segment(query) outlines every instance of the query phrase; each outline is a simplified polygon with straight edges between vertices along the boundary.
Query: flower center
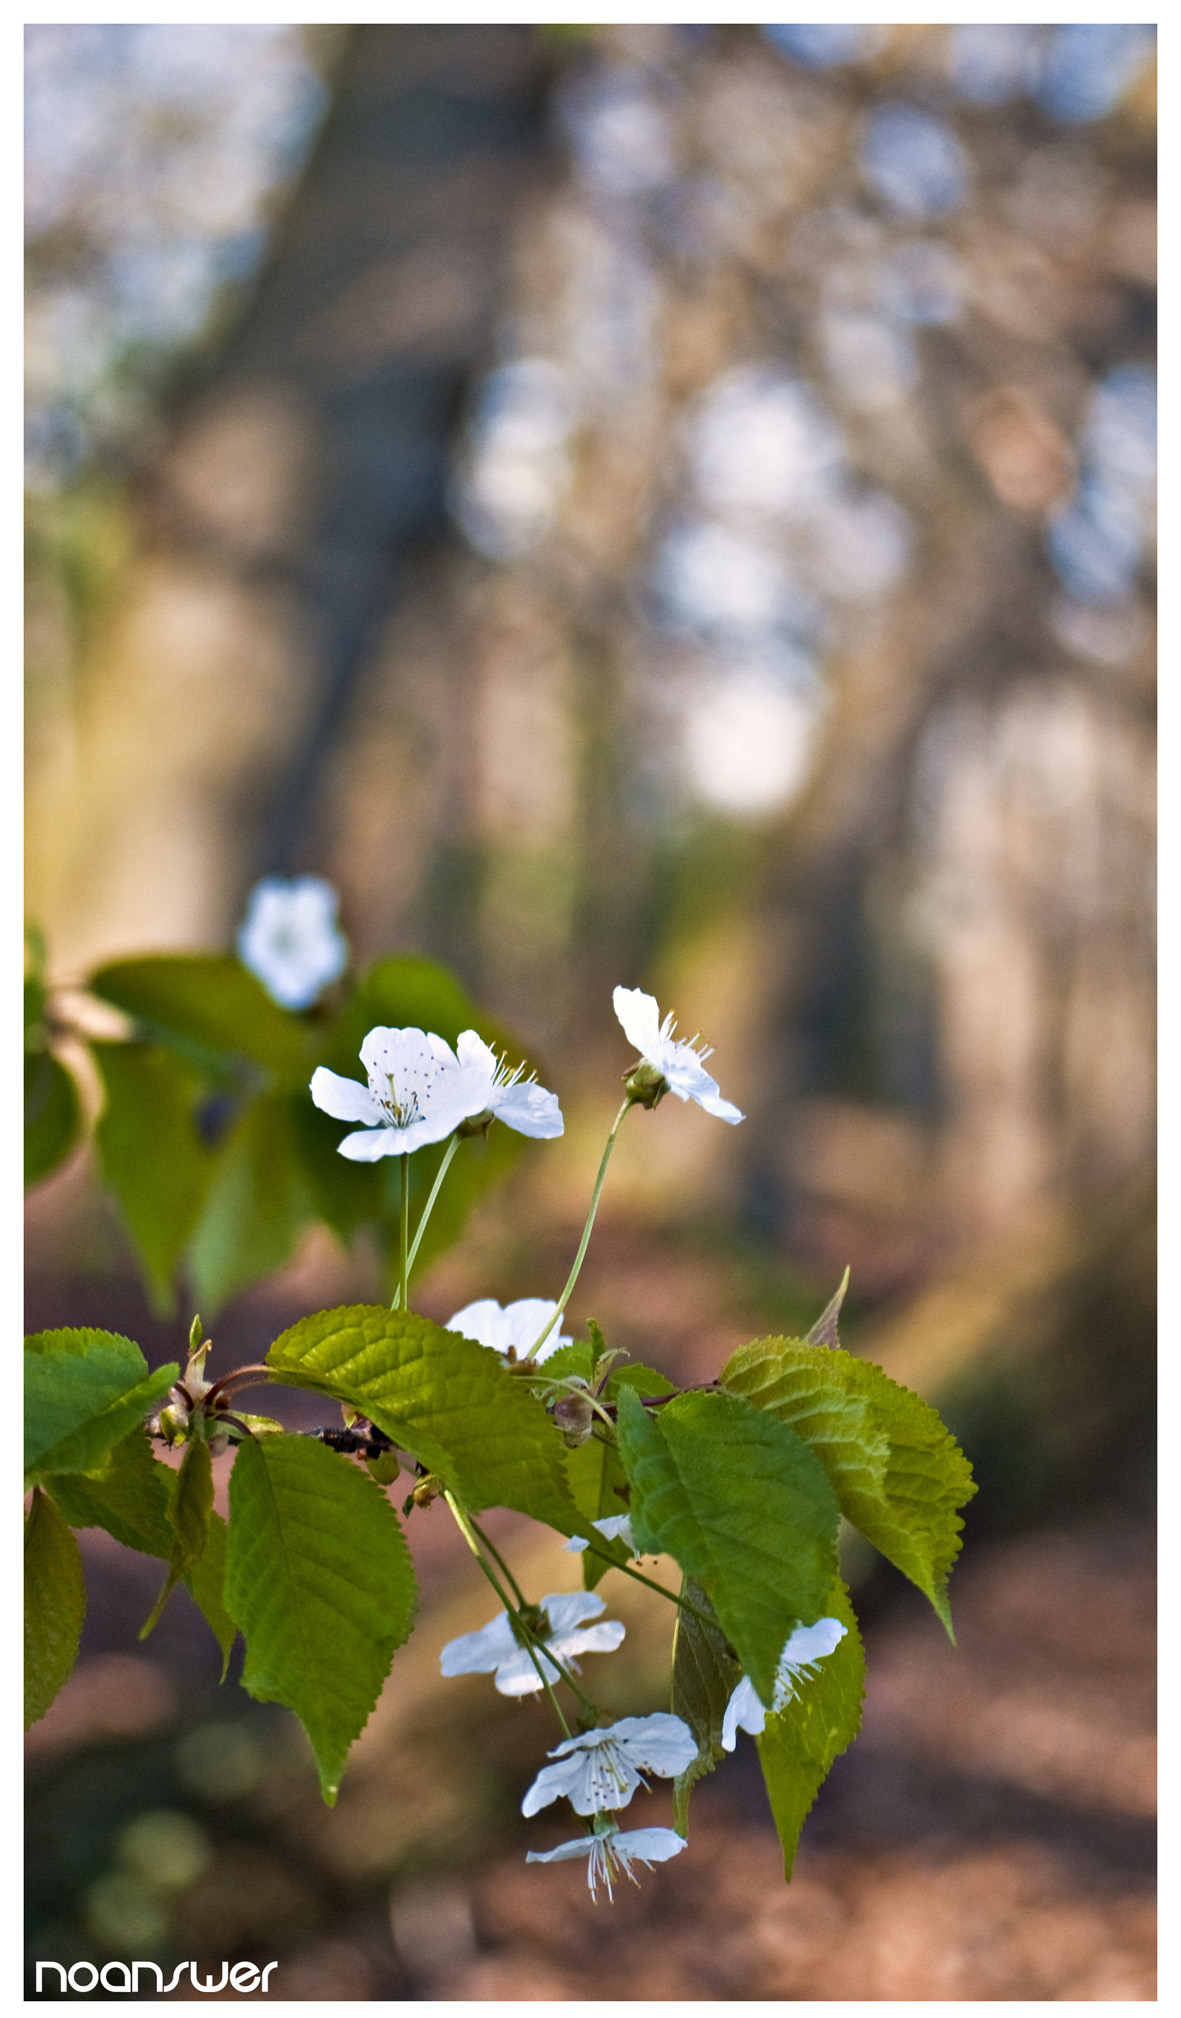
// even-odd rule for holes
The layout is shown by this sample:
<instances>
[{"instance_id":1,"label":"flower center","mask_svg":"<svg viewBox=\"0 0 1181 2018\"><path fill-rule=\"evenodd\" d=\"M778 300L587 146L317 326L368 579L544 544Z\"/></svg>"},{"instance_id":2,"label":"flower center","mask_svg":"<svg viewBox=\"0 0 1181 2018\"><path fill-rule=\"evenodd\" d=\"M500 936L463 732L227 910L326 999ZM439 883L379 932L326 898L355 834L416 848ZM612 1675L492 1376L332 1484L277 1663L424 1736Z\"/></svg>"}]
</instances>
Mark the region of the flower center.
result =
<instances>
[{"instance_id":1,"label":"flower center","mask_svg":"<svg viewBox=\"0 0 1181 2018\"><path fill-rule=\"evenodd\" d=\"M376 1101L397 1128L405 1129L421 1117L417 1089L411 1089L403 1099L399 1101L393 1073L388 1072L384 1075L388 1083L388 1093L382 1090L380 1084L370 1080L370 1087Z\"/></svg>"}]
</instances>

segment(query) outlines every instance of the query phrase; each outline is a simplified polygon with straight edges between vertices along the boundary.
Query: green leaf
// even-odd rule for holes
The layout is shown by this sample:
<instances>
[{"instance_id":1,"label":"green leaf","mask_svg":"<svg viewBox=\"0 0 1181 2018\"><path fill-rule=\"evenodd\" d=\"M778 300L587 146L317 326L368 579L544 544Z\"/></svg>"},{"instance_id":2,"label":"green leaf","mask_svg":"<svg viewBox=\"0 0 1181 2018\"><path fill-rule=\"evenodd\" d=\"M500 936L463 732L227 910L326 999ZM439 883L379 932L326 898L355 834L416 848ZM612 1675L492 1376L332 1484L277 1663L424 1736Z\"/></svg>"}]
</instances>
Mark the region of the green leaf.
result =
<instances>
[{"instance_id":1,"label":"green leaf","mask_svg":"<svg viewBox=\"0 0 1181 2018\"><path fill-rule=\"evenodd\" d=\"M544 1409L522 1381L506 1372L496 1353L421 1316L361 1305L321 1312L299 1322L273 1343L266 1362L281 1381L328 1394L357 1409L433 1471L440 1473L473 1512L494 1505L515 1508L568 1534L577 1532L579 1519L565 1479L562 1439Z\"/></svg>"},{"instance_id":2,"label":"green leaf","mask_svg":"<svg viewBox=\"0 0 1181 2018\"><path fill-rule=\"evenodd\" d=\"M221 1678L224 1682L238 1628L225 1607L224 1592L228 1551L228 1524L214 1511L210 1516L205 1547L200 1559L184 1578L187 1587L217 1639L223 1658Z\"/></svg>"},{"instance_id":3,"label":"green leaf","mask_svg":"<svg viewBox=\"0 0 1181 2018\"><path fill-rule=\"evenodd\" d=\"M147 1437L139 1427L114 1448L103 1471L88 1475L55 1476L48 1484L53 1497L71 1527L100 1527L124 1545L168 1562L175 1543L169 1508L177 1477L176 1470L154 1457ZM223 1678L237 1630L222 1604L227 1534L225 1522L214 1512L210 1518L204 1554L183 1579L218 1640L223 1656Z\"/></svg>"},{"instance_id":4,"label":"green leaf","mask_svg":"<svg viewBox=\"0 0 1181 2018\"><path fill-rule=\"evenodd\" d=\"M168 1573L152 1611L139 1634L141 1640L149 1636L176 1584L195 1569L205 1551L213 1505L212 1463L209 1448L203 1437L193 1436L187 1445L179 1469L175 1475L169 1506L169 1515L173 1536Z\"/></svg>"},{"instance_id":5,"label":"green leaf","mask_svg":"<svg viewBox=\"0 0 1181 2018\"><path fill-rule=\"evenodd\" d=\"M396 1649L409 1635L416 1599L415 1579L404 1537L388 1499L365 1472L314 1440L286 1434L240 1445L230 1484L231 1520L224 1602L247 1641L243 1684L258 1700L284 1702L301 1720L315 1751L324 1799L332 1806L349 1749L373 1710Z\"/></svg>"},{"instance_id":6,"label":"green leaf","mask_svg":"<svg viewBox=\"0 0 1181 2018\"><path fill-rule=\"evenodd\" d=\"M566 1454L567 1473L575 1502L588 1523L624 1513L628 1508L628 1482L616 1444L594 1437ZM616 1401L622 1385L648 1397L676 1391L672 1383L653 1369L637 1363L617 1368L608 1378L604 1393L608 1403ZM632 1559L622 1540L611 1541L592 1532L586 1537L593 1545L582 1553L584 1589L594 1589L612 1563L623 1565ZM589 1347L577 1344L562 1351L567 1354L583 1353L589 1367ZM548 1375L561 1355L557 1354L542 1369Z\"/></svg>"},{"instance_id":7,"label":"green leaf","mask_svg":"<svg viewBox=\"0 0 1181 2018\"><path fill-rule=\"evenodd\" d=\"M72 1533L51 1500L39 1490L35 1492L25 1528L25 1614L24 1637L25 1685L25 1729L44 1715L69 1676L76 1662L86 1603L80 1552Z\"/></svg>"},{"instance_id":8,"label":"green leaf","mask_svg":"<svg viewBox=\"0 0 1181 2018\"><path fill-rule=\"evenodd\" d=\"M796 1624L818 1619L836 1573L837 1502L822 1464L795 1432L738 1395L719 1392L685 1392L649 1414L632 1388L620 1388L618 1423L620 1450L632 1489L629 1509L637 1548L674 1555L684 1573L702 1583L743 1668L765 1704L771 1701L776 1668L784 1643Z\"/></svg>"},{"instance_id":9,"label":"green leaf","mask_svg":"<svg viewBox=\"0 0 1181 2018\"><path fill-rule=\"evenodd\" d=\"M245 1056L266 1069L280 1085L305 1086L317 1059L318 1041L313 1029L274 1002L256 978L231 955L166 955L113 963L99 970L88 983L91 991L127 1014L150 1035L192 1058Z\"/></svg>"},{"instance_id":10,"label":"green leaf","mask_svg":"<svg viewBox=\"0 0 1181 2018\"><path fill-rule=\"evenodd\" d=\"M24 1180L26 1187L38 1181L60 1165L75 1145L81 1129L81 1110L73 1078L47 1049L28 1049L24 1061Z\"/></svg>"},{"instance_id":11,"label":"green leaf","mask_svg":"<svg viewBox=\"0 0 1181 2018\"><path fill-rule=\"evenodd\" d=\"M315 1208L298 1156L291 1099L281 1094L263 1094L250 1105L219 1152L215 1174L189 1247L189 1268L196 1300L202 1309L212 1314L237 1292L288 1261Z\"/></svg>"},{"instance_id":12,"label":"green leaf","mask_svg":"<svg viewBox=\"0 0 1181 2018\"><path fill-rule=\"evenodd\" d=\"M848 1630L833 1652L815 1664L815 1677L802 1677L782 1710L769 1715L757 1745L767 1791L785 1859L785 1876L789 1881L801 1827L835 1758L848 1747L859 1730L865 1678L864 1649L845 1585L837 1580L828 1600L825 1615L840 1618Z\"/></svg>"},{"instance_id":13,"label":"green leaf","mask_svg":"<svg viewBox=\"0 0 1181 2018\"><path fill-rule=\"evenodd\" d=\"M159 1047L136 1043L96 1043L91 1047L105 1086L105 1106L95 1133L102 1173L114 1191L142 1265L154 1306L166 1315L175 1310L174 1273L179 1256L196 1223L216 1169L216 1158L198 1135L193 1114L200 1087L189 1068Z\"/></svg>"},{"instance_id":14,"label":"green leaf","mask_svg":"<svg viewBox=\"0 0 1181 2018\"><path fill-rule=\"evenodd\" d=\"M55 1473L86 1472L100 1467L108 1452L163 1401L180 1371L175 1362L150 1373L139 1347L121 1336L97 1330L65 1329L38 1334L25 1340L25 1482L36 1483Z\"/></svg>"},{"instance_id":15,"label":"green leaf","mask_svg":"<svg viewBox=\"0 0 1181 2018\"><path fill-rule=\"evenodd\" d=\"M147 1434L139 1426L114 1447L104 1468L96 1473L53 1477L48 1486L65 1519L75 1528L100 1527L126 1547L168 1560L174 1541L167 1509L176 1473L154 1457Z\"/></svg>"},{"instance_id":16,"label":"green leaf","mask_svg":"<svg viewBox=\"0 0 1181 2018\"><path fill-rule=\"evenodd\" d=\"M671 1709L687 1723L698 1743L698 1756L674 1781L675 1828L686 1836L690 1793L697 1780L713 1770L722 1753L723 1718L731 1695L743 1675L703 1587L693 1578L685 1578L681 1593L703 1616L679 1610L674 1634Z\"/></svg>"},{"instance_id":17,"label":"green leaf","mask_svg":"<svg viewBox=\"0 0 1181 2018\"><path fill-rule=\"evenodd\" d=\"M838 1348L826 1349L797 1340L768 1338L738 1349L720 1376L727 1390L742 1394L795 1429L814 1448L831 1476L844 1516L927 1596L950 1636L953 1631L945 1586L959 1549L962 1524L957 1511L975 1492L970 1466L933 1407L889 1378L881 1369Z\"/></svg>"}]
</instances>

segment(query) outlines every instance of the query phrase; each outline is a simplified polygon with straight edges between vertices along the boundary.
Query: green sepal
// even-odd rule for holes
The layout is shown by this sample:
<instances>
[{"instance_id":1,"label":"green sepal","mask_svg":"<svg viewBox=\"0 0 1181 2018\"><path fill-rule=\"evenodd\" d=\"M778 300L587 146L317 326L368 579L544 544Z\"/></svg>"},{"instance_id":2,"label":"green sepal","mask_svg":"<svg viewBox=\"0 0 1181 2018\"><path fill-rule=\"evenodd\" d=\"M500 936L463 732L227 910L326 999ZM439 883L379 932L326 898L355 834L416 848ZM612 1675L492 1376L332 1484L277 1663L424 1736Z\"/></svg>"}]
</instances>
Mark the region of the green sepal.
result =
<instances>
[{"instance_id":1,"label":"green sepal","mask_svg":"<svg viewBox=\"0 0 1181 2018\"><path fill-rule=\"evenodd\" d=\"M569 1535L578 1531L579 1516L566 1484L561 1436L526 1383L506 1372L496 1353L421 1316L361 1305L320 1312L297 1323L272 1344L266 1363L280 1381L327 1394L359 1411L431 1470L440 1474L473 1512L496 1504L518 1510Z\"/></svg>"},{"instance_id":2,"label":"green sepal","mask_svg":"<svg viewBox=\"0 0 1181 2018\"><path fill-rule=\"evenodd\" d=\"M105 1087L105 1106L94 1133L103 1177L115 1194L143 1270L154 1309L167 1316L175 1310L174 1270L195 1225L217 1168L217 1158L198 1136L194 1115L201 1085L187 1065L166 1050L148 1043L94 1043L91 1047Z\"/></svg>"},{"instance_id":3,"label":"green sepal","mask_svg":"<svg viewBox=\"0 0 1181 2018\"><path fill-rule=\"evenodd\" d=\"M63 1329L34 1335L25 1340L25 1485L37 1483L57 1473L86 1472L99 1468L112 1448L163 1401L180 1372L174 1362L150 1373L140 1348L122 1336L91 1329Z\"/></svg>"},{"instance_id":4,"label":"green sepal","mask_svg":"<svg viewBox=\"0 0 1181 2018\"><path fill-rule=\"evenodd\" d=\"M230 1484L231 1522L224 1602L247 1642L242 1684L260 1701L281 1701L300 1718L315 1752L324 1800L333 1806L348 1751L373 1710L396 1649L409 1636L416 1600L414 1572L398 1519L387 1497L362 1470L315 1440L285 1435L244 1443L237 1452Z\"/></svg>"},{"instance_id":5,"label":"green sepal","mask_svg":"<svg viewBox=\"0 0 1181 2018\"><path fill-rule=\"evenodd\" d=\"M829 1595L825 1615L840 1618L847 1632L832 1653L815 1663L815 1674L797 1681L794 1695L780 1711L768 1714L763 1732L756 1741L770 1804L784 1854L785 1878L790 1879L802 1824L835 1758L847 1748L859 1731L865 1680L864 1648L846 1588L838 1579Z\"/></svg>"},{"instance_id":6,"label":"green sepal","mask_svg":"<svg viewBox=\"0 0 1181 2018\"><path fill-rule=\"evenodd\" d=\"M257 979L233 955L163 955L111 963L94 974L88 984L92 992L128 1015L150 1036L203 1066L234 1057L246 1057L265 1069L278 1085L305 1086L317 1059L317 1036L307 1024L275 1003Z\"/></svg>"},{"instance_id":7,"label":"green sepal","mask_svg":"<svg viewBox=\"0 0 1181 2018\"><path fill-rule=\"evenodd\" d=\"M70 1529L52 1501L42 1490L35 1490L25 1526L24 1561L24 1684L26 1729L45 1714L72 1671L76 1661L86 1606L85 1588L79 1548Z\"/></svg>"},{"instance_id":8,"label":"green sepal","mask_svg":"<svg viewBox=\"0 0 1181 2018\"><path fill-rule=\"evenodd\" d=\"M182 1578L192 1573L205 1551L213 1505L212 1461L208 1445L202 1436L193 1436L187 1445L180 1467L176 1473L169 1505L169 1519L173 1536L168 1573L152 1611L139 1634L141 1640L146 1639L154 1628L173 1589Z\"/></svg>"},{"instance_id":9,"label":"green sepal","mask_svg":"<svg viewBox=\"0 0 1181 2018\"><path fill-rule=\"evenodd\" d=\"M24 1063L24 1186L35 1184L63 1163L77 1142L81 1131L81 1109L73 1077L52 1054L45 1048L26 1048Z\"/></svg>"},{"instance_id":10,"label":"green sepal","mask_svg":"<svg viewBox=\"0 0 1181 2018\"><path fill-rule=\"evenodd\" d=\"M761 1699L770 1705L778 1660L785 1641L798 1622L813 1623L821 1614L836 1573L837 1502L823 1465L795 1432L739 1395L708 1391L679 1394L658 1410L646 1412L633 1388L619 1390L618 1428L620 1451L632 1490L629 1508L637 1550L668 1553L706 1589L721 1626Z\"/></svg>"},{"instance_id":11,"label":"green sepal","mask_svg":"<svg viewBox=\"0 0 1181 2018\"><path fill-rule=\"evenodd\" d=\"M743 1673L716 1618L706 1591L694 1578L684 1578L681 1594L701 1616L683 1609L678 1612L674 1634L671 1709L687 1723L698 1744L697 1758L674 1780L674 1825L678 1833L687 1837L690 1792L698 1780L713 1770L723 1753L722 1741L723 1721L729 1700Z\"/></svg>"},{"instance_id":12,"label":"green sepal","mask_svg":"<svg viewBox=\"0 0 1181 2018\"><path fill-rule=\"evenodd\" d=\"M957 1511L976 1491L968 1462L933 1407L869 1362L854 1358L841 1348L817 1346L798 1340L769 1337L738 1349L722 1372L721 1383L794 1429L816 1452L831 1478L845 1517L926 1595L952 1638L947 1577L959 1552L962 1524Z\"/></svg>"},{"instance_id":13,"label":"green sepal","mask_svg":"<svg viewBox=\"0 0 1181 2018\"><path fill-rule=\"evenodd\" d=\"M233 1295L288 1261L316 1208L299 1159L293 1100L285 1094L261 1094L247 1107L220 1148L215 1172L189 1246L189 1272L197 1300L207 1313L214 1313Z\"/></svg>"}]
</instances>

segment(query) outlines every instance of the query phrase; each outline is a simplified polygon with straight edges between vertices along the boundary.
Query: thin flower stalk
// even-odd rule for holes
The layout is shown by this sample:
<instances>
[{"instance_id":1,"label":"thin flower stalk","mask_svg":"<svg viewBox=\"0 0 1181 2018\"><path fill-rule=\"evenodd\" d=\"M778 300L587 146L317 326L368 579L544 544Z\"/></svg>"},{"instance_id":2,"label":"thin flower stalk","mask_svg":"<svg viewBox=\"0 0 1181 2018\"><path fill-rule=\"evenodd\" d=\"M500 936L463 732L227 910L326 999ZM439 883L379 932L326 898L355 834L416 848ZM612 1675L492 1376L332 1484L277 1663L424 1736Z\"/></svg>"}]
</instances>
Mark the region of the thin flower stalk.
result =
<instances>
[{"instance_id":1,"label":"thin flower stalk","mask_svg":"<svg viewBox=\"0 0 1181 2018\"><path fill-rule=\"evenodd\" d=\"M531 1357L536 1355L563 1313L579 1277L593 1227L609 1161L622 1121L634 1102L630 1094L617 1113L606 1143L593 1190L587 1217L572 1269L553 1316L531 1348Z\"/></svg>"}]
</instances>

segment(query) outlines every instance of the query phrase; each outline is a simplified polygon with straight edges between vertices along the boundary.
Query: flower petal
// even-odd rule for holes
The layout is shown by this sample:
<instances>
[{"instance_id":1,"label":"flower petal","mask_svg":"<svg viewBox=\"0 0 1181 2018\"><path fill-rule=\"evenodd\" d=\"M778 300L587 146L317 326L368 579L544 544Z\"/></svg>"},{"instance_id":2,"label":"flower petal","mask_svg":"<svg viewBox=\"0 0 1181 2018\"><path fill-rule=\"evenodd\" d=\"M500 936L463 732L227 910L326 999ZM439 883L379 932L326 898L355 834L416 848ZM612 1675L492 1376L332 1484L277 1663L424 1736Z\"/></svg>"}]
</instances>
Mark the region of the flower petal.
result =
<instances>
[{"instance_id":1,"label":"flower petal","mask_svg":"<svg viewBox=\"0 0 1181 2018\"><path fill-rule=\"evenodd\" d=\"M724 1715L721 1742L724 1750L731 1752L735 1749L737 1732L740 1728L754 1736L761 1734L765 1726L766 1711L748 1678L743 1676L732 1693Z\"/></svg>"},{"instance_id":2,"label":"flower petal","mask_svg":"<svg viewBox=\"0 0 1181 2018\"><path fill-rule=\"evenodd\" d=\"M350 1160L361 1162L373 1162L385 1156L405 1153L402 1133L392 1128L371 1128L346 1136L338 1146L338 1153Z\"/></svg>"},{"instance_id":3,"label":"flower petal","mask_svg":"<svg viewBox=\"0 0 1181 2018\"><path fill-rule=\"evenodd\" d=\"M311 1096L317 1107L339 1121L363 1123L373 1126L383 1122L385 1117L373 1098L368 1086L321 1066L313 1073L310 1083Z\"/></svg>"},{"instance_id":4,"label":"flower petal","mask_svg":"<svg viewBox=\"0 0 1181 2018\"><path fill-rule=\"evenodd\" d=\"M568 1633L601 1615L605 1609L604 1599L595 1592L577 1591L573 1592L546 1594L541 1603L550 1622L550 1637Z\"/></svg>"},{"instance_id":5,"label":"flower petal","mask_svg":"<svg viewBox=\"0 0 1181 2018\"><path fill-rule=\"evenodd\" d=\"M614 1651L621 1643L627 1631L621 1621L603 1621L568 1634L556 1635L547 1642L556 1657L570 1664L573 1657L581 1653Z\"/></svg>"},{"instance_id":6,"label":"flower petal","mask_svg":"<svg viewBox=\"0 0 1181 2018\"><path fill-rule=\"evenodd\" d=\"M649 1866L669 1860L687 1847L687 1839L671 1829L660 1827L645 1827L637 1830L622 1832L606 1839L611 1851L626 1869L632 1860Z\"/></svg>"},{"instance_id":7,"label":"flower petal","mask_svg":"<svg viewBox=\"0 0 1181 2018\"><path fill-rule=\"evenodd\" d=\"M474 1301L457 1312L448 1320L445 1328L459 1333L501 1354L506 1352L510 1341L508 1337L507 1314L496 1300L487 1298Z\"/></svg>"},{"instance_id":8,"label":"flower petal","mask_svg":"<svg viewBox=\"0 0 1181 2018\"><path fill-rule=\"evenodd\" d=\"M533 1081L519 1081L512 1085L493 1089L488 1103L496 1117L514 1130L534 1139L554 1139L564 1134L564 1122L557 1096Z\"/></svg>"},{"instance_id":9,"label":"flower petal","mask_svg":"<svg viewBox=\"0 0 1181 2018\"><path fill-rule=\"evenodd\" d=\"M624 1718L609 1728L615 1746L624 1749L630 1762L641 1770L655 1773L663 1777L675 1777L697 1757L698 1746L687 1724L679 1717L666 1711L641 1717Z\"/></svg>"},{"instance_id":10,"label":"flower petal","mask_svg":"<svg viewBox=\"0 0 1181 2018\"><path fill-rule=\"evenodd\" d=\"M506 1612L502 1612L481 1629L458 1637L443 1647L440 1657L441 1672L446 1678L468 1673L491 1672L521 1650L512 1632Z\"/></svg>"},{"instance_id":11,"label":"flower petal","mask_svg":"<svg viewBox=\"0 0 1181 2018\"><path fill-rule=\"evenodd\" d=\"M699 1105L709 1114L732 1124L740 1122L745 1118L743 1111L739 1110L735 1105L718 1095L697 1096Z\"/></svg>"},{"instance_id":12,"label":"flower petal","mask_svg":"<svg viewBox=\"0 0 1181 2018\"><path fill-rule=\"evenodd\" d=\"M639 990L616 987L613 993L613 1002L616 1015L629 1041L644 1056L648 1056L660 1040L660 1022L658 1006L654 997Z\"/></svg>"}]
</instances>

